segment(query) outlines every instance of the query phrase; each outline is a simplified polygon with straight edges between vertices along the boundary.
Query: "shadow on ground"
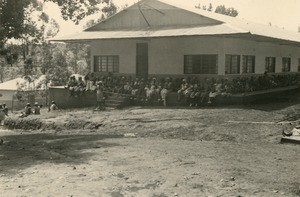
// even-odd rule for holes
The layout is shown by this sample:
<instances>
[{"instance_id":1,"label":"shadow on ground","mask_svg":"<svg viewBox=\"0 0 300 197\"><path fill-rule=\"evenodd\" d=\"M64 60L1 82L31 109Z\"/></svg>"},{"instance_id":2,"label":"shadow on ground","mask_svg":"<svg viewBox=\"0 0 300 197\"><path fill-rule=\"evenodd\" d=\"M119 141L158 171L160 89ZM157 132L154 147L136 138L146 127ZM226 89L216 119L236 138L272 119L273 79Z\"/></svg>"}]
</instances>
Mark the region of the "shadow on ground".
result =
<instances>
[{"instance_id":1,"label":"shadow on ground","mask_svg":"<svg viewBox=\"0 0 300 197\"><path fill-rule=\"evenodd\" d=\"M94 153L85 153L84 150L91 149L107 148L117 146L120 144L103 142L102 140L110 138L119 138L122 136L114 135L83 135L75 134L66 135L44 134L24 134L22 135L11 135L0 137L5 141L0 147L0 174L16 173L31 166L45 162L58 164L63 163L78 164L83 163L91 157Z\"/></svg>"}]
</instances>

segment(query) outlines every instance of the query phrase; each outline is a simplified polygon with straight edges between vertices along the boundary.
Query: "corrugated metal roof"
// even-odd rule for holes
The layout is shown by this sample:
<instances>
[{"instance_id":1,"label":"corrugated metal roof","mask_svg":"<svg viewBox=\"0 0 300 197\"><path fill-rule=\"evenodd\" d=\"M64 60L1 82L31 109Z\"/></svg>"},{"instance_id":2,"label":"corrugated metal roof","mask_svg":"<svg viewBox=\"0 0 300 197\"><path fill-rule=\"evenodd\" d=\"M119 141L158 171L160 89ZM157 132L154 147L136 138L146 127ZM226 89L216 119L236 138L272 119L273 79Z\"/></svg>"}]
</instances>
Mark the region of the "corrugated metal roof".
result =
<instances>
[{"instance_id":1,"label":"corrugated metal roof","mask_svg":"<svg viewBox=\"0 0 300 197\"><path fill-rule=\"evenodd\" d=\"M191 27L177 27L169 28L171 27L165 28L147 28L125 29L121 30L101 31L84 31L73 35L57 38L52 39L52 41L70 41L87 40L106 39L129 38L139 38L162 37L168 37L181 36L210 35L224 35L229 34L248 33L245 31L241 31L229 26L226 24L222 24L213 26Z\"/></svg>"},{"instance_id":2,"label":"corrugated metal roof","mask_svg":"<svg viewBox=\"0 0 300 197\"><path fill-rule=\"evenodd\" d=\"M200 15L217 20L226 24L235 27L238 31L238 28L241 32L239 33L247 32L253 35L255 35L269 37L277 39L287 40L289 41L300 42L300 33L288 31L277 27L265 25L257 23L236 17L232 17L204 10L198 9L194 7L183 5L176 4L176 3L169 0L157 0L159 1L168 4L172 5L181 9L183 9Z\"/></svg>"},{"instance_id":3,"label":"corrugated metal roof","mask_svg":"<svg viewBox=\"0 0 300 197\"><path fill-rule=\"evenodd\" d=\"M176 3L169 0L157 0L157 1L174 6L181 9L198 14L205 17L211 18L215 20L220 21L222 24L206 26L191 26L193 27L180 26L147 28L117 29L98 31L85 31L73 35L50 39L52 41L75 41L103 39L131 38L141 38L162 37L185 36L210 35L217 35L240 34L251 34L251 35L267 37L275 39L283 40L300 43L300 33L292 32L286 30L271 26L264 25L244 20L237 17L231 17L203 10L190 6L177 5ZM145 4L148 0L140 2Z\"/></svg>"}]
</instances>

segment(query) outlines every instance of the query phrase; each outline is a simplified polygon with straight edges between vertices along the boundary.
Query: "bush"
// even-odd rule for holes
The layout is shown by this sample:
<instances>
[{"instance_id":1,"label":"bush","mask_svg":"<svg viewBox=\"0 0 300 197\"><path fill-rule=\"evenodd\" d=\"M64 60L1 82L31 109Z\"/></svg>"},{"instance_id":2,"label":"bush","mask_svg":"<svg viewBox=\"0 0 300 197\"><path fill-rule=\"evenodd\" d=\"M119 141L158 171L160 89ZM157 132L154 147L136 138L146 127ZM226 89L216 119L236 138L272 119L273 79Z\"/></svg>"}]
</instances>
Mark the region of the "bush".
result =
<instances>
[{"instance_id":1,"label":"bush","mask_svg":"<svg viewBox=\"0 0 300 197\"><path fill-rule=\"evenodd\" d=\"M7 118L4 123L7 128L10 129L14 129L31 130L36 130L41 129L42 125L43 125L42 121L38 119L26 118Z\"/></svg>"}]
</instances>

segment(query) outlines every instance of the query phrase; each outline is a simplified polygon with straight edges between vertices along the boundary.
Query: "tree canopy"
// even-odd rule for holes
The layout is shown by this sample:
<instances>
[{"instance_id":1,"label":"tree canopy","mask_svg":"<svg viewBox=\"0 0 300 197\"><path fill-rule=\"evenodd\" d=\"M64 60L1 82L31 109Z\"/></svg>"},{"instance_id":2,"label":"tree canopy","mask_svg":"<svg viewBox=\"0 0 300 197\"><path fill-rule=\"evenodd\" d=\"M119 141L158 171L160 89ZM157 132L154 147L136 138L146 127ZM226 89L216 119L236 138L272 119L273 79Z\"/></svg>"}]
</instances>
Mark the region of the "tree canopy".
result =
<instances>
[{"instance_id":1,"label":"tree canopy","mask_svg":"<svg viewBox=\"0 0 300 197\"><path fill-rule=\"evenodd\" d=\"M217 13L230 16L232 17L236 17L238 15L238 11L235 9L231 7L227 8L226 9L225 5L221 5L217 6L214 12ZM200 2L199 4L194 7L196 8L206 10L211 12L213 11L213 7L211 3L210 3L208 7L206 5L202 5L201 7Z\"/></svg>"},{"instance_id":2,"label":"tree canopy","mask_svg":"<svg viewBox=\"0 0 300 197\"><path fill-rule=\"evenodd\" d=\"M7 40L11 38L19 39L26 34L30 34L35 31L35 26L30 19L30 15L33 9L40 11L44 10L43 9L43 2L54 2L59 6L63 19L67 20L71 20L75 23L78 24L81 20L87 16L109 8L105 6L101 8L100 4L106 5L110 4L110 0L50 0L0 0L0 49L4 45ZM47 15L42 15L43 20L47 21ZM109 11L108 9L103 11Z\"/></svg>"}]
</instances>

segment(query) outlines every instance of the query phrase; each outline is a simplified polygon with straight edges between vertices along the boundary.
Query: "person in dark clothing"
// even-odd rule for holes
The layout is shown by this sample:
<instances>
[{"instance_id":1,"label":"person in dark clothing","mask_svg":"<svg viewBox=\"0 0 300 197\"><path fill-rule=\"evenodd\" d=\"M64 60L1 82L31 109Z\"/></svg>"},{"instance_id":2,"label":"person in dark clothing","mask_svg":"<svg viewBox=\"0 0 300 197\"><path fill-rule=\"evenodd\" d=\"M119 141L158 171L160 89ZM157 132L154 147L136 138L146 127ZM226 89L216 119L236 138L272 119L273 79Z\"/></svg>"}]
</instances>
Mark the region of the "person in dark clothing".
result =
<instances>
[{"instance_id":1,"label":"person in dark clothing","mask_svg":"<svg viewBox=\"0 0 300 197\"><path fill-rule=\"evenodd\" d=\"M36 102L34 106L33 114L36 115L40 115L40 110L41 108L37 102Z\"/></svg>"}]
</instances>

